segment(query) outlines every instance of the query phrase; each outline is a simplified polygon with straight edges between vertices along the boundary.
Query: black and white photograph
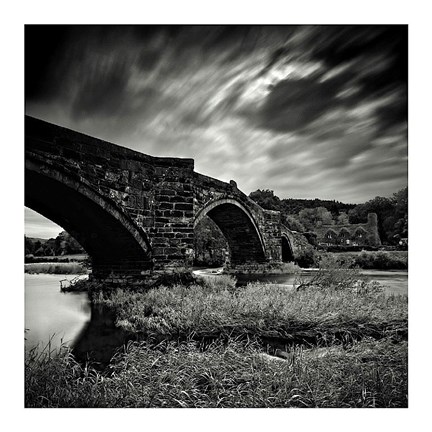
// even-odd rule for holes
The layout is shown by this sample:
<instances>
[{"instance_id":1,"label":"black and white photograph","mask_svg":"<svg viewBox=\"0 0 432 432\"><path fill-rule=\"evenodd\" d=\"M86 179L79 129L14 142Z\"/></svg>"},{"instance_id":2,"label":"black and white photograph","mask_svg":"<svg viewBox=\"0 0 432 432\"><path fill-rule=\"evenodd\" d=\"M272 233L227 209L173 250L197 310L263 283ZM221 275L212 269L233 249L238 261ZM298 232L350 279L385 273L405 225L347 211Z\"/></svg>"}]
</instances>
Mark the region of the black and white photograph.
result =
<instances>
[{"instance_id":1,"label":"black and white photograph","mask_svg":"<svg viewBox=\"0 0 432 432\"><path fill-rule=\"evenodd\" d=\"M409 24L30 24L24 25L24 232L25 311L24 342L24 408L408 408L408 51Z\"/></svg>"}]
</instances>

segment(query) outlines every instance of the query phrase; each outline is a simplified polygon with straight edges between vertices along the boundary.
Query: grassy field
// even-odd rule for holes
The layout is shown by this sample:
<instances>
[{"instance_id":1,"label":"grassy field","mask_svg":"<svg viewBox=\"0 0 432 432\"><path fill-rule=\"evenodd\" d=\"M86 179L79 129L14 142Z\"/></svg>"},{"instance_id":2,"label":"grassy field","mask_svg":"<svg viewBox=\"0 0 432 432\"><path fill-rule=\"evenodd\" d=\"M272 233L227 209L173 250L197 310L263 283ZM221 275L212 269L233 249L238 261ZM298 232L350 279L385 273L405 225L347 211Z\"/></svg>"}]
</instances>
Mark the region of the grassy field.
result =
<instances>
[{"instance_id":1,"label":"grassy field","mask_svg":"<svg viewBox=\"0 0 432 432\"><path fill-rule=\"evenodd\" d=\"M115 356L107 370L101 373L89 365L79 365L67 350L57 356L29 353L26 358L26 406L57 407L354 407L407 407L407 296L386 296L375 286L362 285L361 291L353 280L343 286L339 277L338 282L306 287L298 291L275 285L254 283L242 288L236 288L234 279L228 276L217 278L200 279L190 286L161 287L144 292L125 290L89 290L92 301L109 307L116 313L118 325L139 336L141 342L131 343Z\"/></svg>"}]
</instances>

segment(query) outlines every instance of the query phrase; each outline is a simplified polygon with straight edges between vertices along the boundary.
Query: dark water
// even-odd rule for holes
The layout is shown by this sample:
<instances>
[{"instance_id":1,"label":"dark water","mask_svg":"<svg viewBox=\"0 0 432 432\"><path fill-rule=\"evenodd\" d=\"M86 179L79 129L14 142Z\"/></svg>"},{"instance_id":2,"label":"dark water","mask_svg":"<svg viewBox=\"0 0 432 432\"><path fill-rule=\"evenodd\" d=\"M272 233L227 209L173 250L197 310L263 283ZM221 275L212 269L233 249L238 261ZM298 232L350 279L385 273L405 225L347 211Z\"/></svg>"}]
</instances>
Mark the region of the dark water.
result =
<instances>
[{"instance_id":1,"label":"dark water","mask_svg":"<svg viewBox=\"0 0 432 432\"><path fill-rule=\"evenodd\" d=\"M103 367L107 364L116 351L135 336L124 331L115 326L115 319L112 313L100 306L92 306L88 299L87 293L60 293L60 280L65 279L65 275L25 274L25 328L27 329L25 347L29 349L37 345L41 348L51 339L51 348L56 349L63 343L73 348L73 352L77 359L81 361L89 360ZM389 294L408 294L408 271L364 271L363 273L371 280L379 281L385 288L385 292ZM251 275L238 277L238 285L243 286L252 281L261 281L288 285L292 285L294 281L294 275ZM307 277L312 275L312 271L306 271L302 274ZM67 275L67 279L73 279L75 275ZM206 274L202 269L201 274ZM207 274L212 274L208 269Z\"/></svg>"}]
</instances>

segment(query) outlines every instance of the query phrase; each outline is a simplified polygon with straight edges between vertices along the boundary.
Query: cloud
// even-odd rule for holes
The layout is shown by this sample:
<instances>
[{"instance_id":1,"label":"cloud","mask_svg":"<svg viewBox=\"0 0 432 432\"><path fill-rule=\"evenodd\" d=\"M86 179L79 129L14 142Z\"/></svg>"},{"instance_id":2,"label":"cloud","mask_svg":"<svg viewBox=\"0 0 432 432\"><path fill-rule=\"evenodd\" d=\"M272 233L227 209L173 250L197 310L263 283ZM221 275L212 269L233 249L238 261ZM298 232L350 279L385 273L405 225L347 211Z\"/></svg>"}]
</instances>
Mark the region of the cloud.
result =
<instances>
[{"instance_id":1,"label":"cloud","mask_svg":"<svg viewBox=\"0 0 432 432\"><path fill-rule=\"evenodd\" d=\"M258 115L262 127L271 129L282 132L301 130L324 114L336 104L336 96L342 88L341 79L331 79L321 82L313 78L304 78L297 80L290 79L281 81L273 87Z\"/></svg>"},{"instance_id":2,"label":"cloud","mask_svg":"<svg viewBox=\"0 0 432 432\"><path fill-rule=\"evenodd\" d=\"M26 26L26 113L151 155L195 158L196 171L225 180L234 179L246 193L259 188L273 189L281 197L317 197L361 202L365 198L389 192L389 187L405 187L407 160L406 26L82 26ZM370 191L375 179L378 190Z\"/></svg>"}]
</instances>

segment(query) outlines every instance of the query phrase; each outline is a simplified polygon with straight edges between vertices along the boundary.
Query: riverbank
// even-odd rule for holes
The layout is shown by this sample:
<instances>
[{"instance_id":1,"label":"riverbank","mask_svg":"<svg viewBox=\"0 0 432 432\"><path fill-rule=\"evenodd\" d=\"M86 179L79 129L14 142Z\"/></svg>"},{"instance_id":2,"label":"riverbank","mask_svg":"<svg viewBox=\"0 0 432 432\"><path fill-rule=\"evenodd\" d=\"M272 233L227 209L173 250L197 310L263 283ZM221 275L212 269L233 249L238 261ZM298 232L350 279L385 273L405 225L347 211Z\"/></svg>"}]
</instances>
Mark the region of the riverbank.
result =
<instances>
[{"instance_id":1,"label":"riverbank","mask_svg":"<svg viewBox=\"0 0 432 432\"><path fill-rule=\"evenodd\" d=\"M90 365L79 366L67 350L55 358L29 353L26 359L26 406L171 407L407 407L407 296L386 296L378 289L355 289L354 285L339 289L335 284L320 288L312 287L298 291L274 285L257 283L237 288L233 277L219 276L202 279L188 286L161 287L144 292L134 292L124 289L90 290L91 302L107 307L115 313L117 325L135 335L139 341L130 344L113 359L109 368L102 373Z\"/></svg>"},{"instance_id":2,"label":"riverbank","mask_svg":"<svg viewBox=\"0 0 432 432\"><path fill-rule=\"evenodd\" d=\"M332 256L344 263L350 263L350 267L357 267L366 270L408 270L408 251L362 251L358 252L320 252L318 256L318 261L323 258L330 256Z\"/></svg>"}]
</instances>

